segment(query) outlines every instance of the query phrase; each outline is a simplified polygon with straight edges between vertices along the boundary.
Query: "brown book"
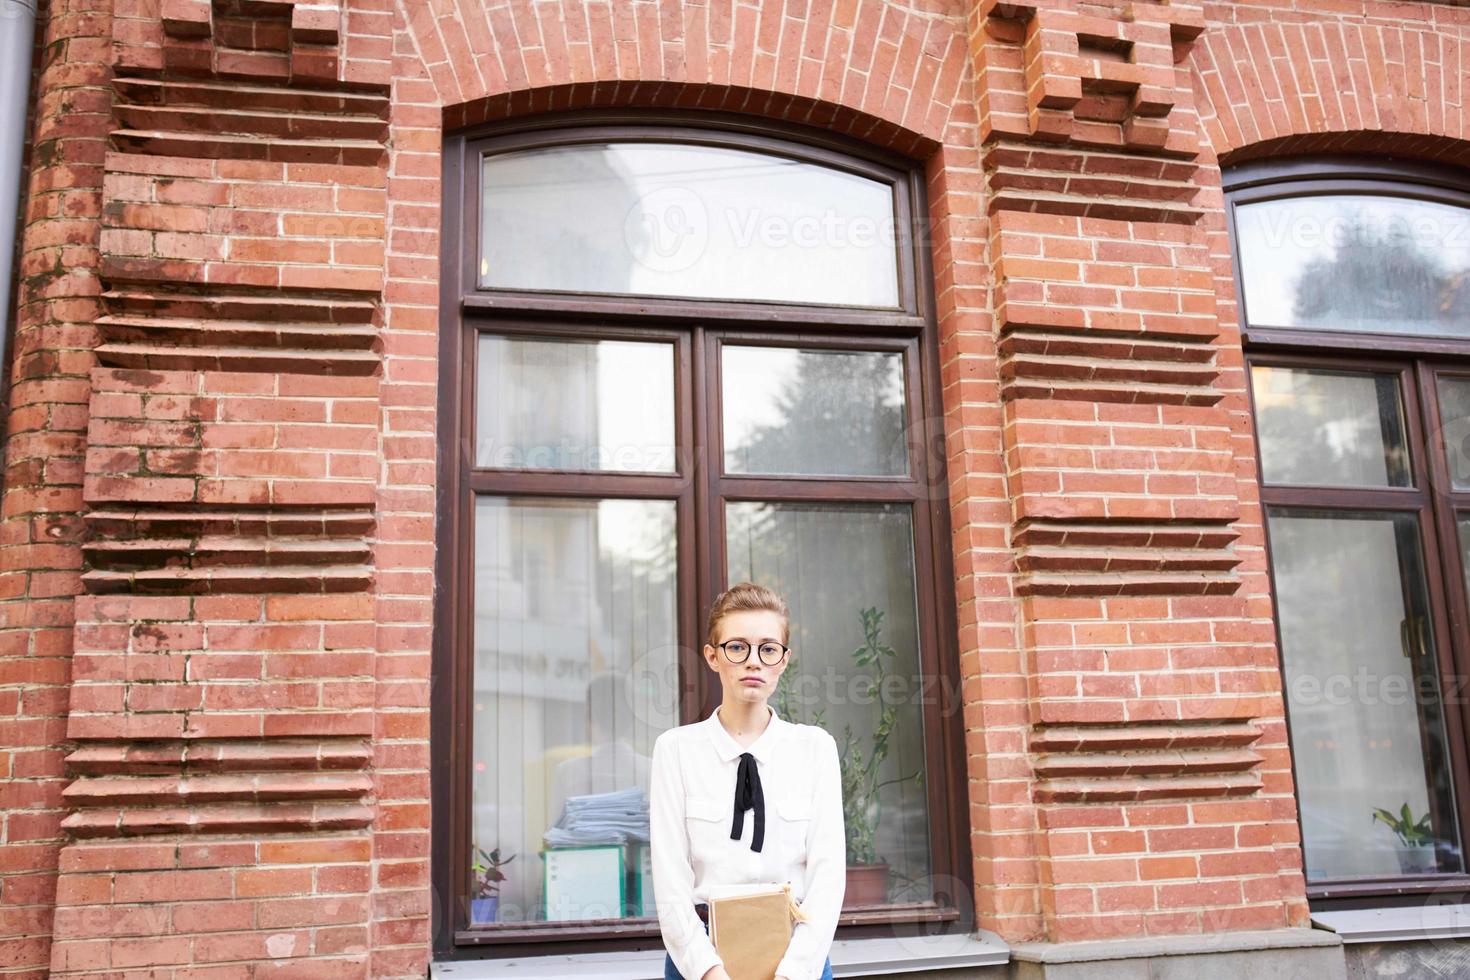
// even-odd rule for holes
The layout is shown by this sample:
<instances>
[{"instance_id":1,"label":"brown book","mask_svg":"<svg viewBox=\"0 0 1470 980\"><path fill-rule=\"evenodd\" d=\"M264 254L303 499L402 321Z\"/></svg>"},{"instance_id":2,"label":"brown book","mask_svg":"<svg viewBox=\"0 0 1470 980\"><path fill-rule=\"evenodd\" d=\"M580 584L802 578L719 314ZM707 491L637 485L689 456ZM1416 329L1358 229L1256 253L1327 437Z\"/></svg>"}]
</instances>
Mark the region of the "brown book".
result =
<instances>
[{"instance_id":1,"label":"brown book","mask_svg":"<svg viewBox=\"0 0 1470 980\"><path fill-rule=\"evenodd\" d=\"M774 980L775 971L787 949L796 923L805 920L806 916L792 897L790 883L727 886L709 900L710 938L731 980Z\"/></svg>"}]
</instances>

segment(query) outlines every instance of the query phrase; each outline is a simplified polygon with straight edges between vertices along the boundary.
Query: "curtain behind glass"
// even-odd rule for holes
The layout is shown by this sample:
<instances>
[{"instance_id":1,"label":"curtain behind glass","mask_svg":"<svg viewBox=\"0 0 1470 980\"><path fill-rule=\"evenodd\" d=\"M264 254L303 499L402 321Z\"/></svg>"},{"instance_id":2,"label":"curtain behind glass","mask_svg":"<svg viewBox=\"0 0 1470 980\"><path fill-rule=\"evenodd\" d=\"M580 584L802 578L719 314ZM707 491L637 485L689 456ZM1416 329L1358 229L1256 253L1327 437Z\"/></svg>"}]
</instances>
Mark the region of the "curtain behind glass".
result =
<instances>
[{"instance_id":1,"label":"curtain behind glass","mask_svg":"<svg viewBox=\"0 0 1470 980\"><path fill-rule=\"evenodd\" d=\"M658 500L576 501L482 496L475 507L473 845L517 855L501 886L499 922L542 919L542 839L570 796L637 788L646 795L653 740L665 729L678 724L676 700L654 680L675 675L677 647L674 502Z\"/></svg>"},{"instance_id":2,"label":"curtain behind glass","mask_svg":"<svg viewBox=\"0 0 1470 980\"><path fill-rule=\"evenodd\" d=\"M1272 507L1268 513L1291 729L1308 880L1410 874L1415 858L1391 828L1373 817L1378 808L1398 815L1406 805L1414 822L1434 811L1440 816L1435 829L1439 854L1421 854L1428 871L1459 871L1461 864L1432 636L1428 631L1425 590L1417 524L1412 516L1365 512L1296 510Z\"/></svg>"}]
</instances>

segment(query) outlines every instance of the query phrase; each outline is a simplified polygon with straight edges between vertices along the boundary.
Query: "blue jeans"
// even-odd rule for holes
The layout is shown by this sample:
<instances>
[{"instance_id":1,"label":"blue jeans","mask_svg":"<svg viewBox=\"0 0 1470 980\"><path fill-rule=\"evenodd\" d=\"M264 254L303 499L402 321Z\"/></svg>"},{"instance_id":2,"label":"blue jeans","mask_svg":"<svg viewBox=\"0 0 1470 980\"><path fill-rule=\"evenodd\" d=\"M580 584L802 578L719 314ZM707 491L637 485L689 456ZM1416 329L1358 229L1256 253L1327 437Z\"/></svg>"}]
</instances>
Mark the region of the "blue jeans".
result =
<instances>
[{"instance_id":1,"label":"blue jeans","mask_svg":"<svg viewBox=\"0 0 1470 980\"><path fill-rule=\"evenodd\" d=\"M670 956L666 953L664 968L664 980L686 980L677 970ZM823 972L818 980L833 980L832 969L829 956L824 963ZM706 933L708 933L708 924L704 923ZM694 980L700 980L700 978L694 978Z\"/></svg>"}]
</instances>

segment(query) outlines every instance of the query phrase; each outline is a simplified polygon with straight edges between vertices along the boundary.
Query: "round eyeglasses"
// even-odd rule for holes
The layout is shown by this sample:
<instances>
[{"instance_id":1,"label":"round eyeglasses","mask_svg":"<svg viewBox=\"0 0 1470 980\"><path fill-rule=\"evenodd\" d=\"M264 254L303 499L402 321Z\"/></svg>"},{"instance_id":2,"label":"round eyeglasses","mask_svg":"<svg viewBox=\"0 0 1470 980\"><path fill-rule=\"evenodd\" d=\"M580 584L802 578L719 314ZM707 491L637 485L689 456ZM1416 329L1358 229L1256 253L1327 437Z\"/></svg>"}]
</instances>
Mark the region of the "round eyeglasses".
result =
<instances>
[{"instance_id":1,"label":"round eyeglasses","mask_svg":"<svg viewBox=\"0 0 1470 980\"><path fill-rule=\"evenodd\" d=\"M749 658L751 647L747 640L733 639L717 645L723 651L726 659L733 664L745 663ZM778 665L790 649L783 644L767 640L757 646L757 655L762 663L768 666Z\"/></svg>"}]
</instances>

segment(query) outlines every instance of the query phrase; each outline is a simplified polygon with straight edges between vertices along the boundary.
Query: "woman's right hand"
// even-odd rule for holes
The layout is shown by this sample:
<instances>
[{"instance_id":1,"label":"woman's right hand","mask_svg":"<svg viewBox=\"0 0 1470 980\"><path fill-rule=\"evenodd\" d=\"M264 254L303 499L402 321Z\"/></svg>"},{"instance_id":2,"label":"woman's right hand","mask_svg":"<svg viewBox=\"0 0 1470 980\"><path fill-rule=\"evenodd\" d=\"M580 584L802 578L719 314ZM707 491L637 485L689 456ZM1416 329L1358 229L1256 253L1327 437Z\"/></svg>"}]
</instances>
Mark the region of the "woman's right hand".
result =
<instances>
[{"instance_id":1,"label":"woman's right hand","mask_svg":"<svg viewBox=\"0 0 1470 980\"><path fill-rule=\"evenodd\" d=\"M717 964L712 967L703 975L702 980L732 980L722 964Z\"/></svg>"}]
</instances>

